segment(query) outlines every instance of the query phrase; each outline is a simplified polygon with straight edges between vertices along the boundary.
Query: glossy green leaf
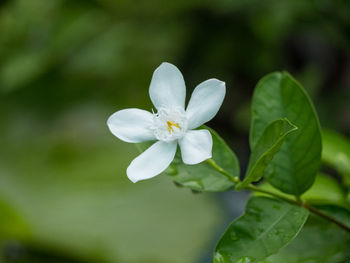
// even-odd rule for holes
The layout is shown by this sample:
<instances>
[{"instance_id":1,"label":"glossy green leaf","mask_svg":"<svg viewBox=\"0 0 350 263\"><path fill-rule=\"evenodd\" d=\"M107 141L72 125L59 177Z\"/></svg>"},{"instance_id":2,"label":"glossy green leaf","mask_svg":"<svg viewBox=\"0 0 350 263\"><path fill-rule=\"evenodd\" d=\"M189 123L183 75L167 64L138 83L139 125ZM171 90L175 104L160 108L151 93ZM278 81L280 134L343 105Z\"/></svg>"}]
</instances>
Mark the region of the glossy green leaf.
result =
<instances>
[{"instance_id":1,"label":"glossy green leaf","mask_svg":"<svg viewBox=\"0 0 350 263\"><path fill-rule=\"evenodd\" d=\"M322 132L322 141L323 145L322 156L322 161L331 167L335 169L338 173L342 175L345 185L350 186L350 140L344 136L333 131L326 130Z\"/></svg>"},{"instance_id":2,"label":"glossy green leaf","mask_svg":"<svg viewBox=\"0 0 350 263\"><path fill-rule=\"evenodd\" d=\"M174 182L188 188L199 191L209 191L211 192L224 191L234 186L234 183L226 176L214 169L209 163L205 161L196 165L187 165L182 162L180 150L179 147L174 160L164 174L171 176ZM233 176L239 176L239 164L236 156L227 145L223 139L213 130L207 127L204 128L208 129L211 133L213 140L212 158L217 165ZM153 143L148 142L146 143L137 144L140 150L144 150Z\"/></svg>"},{"instance_id":3,"label":"glossy green leaf","mask_svg":"<svg viewBox=\"0 0 350 263\"><path fill-rule=\"evenodd\" d=\"M261 263L335 263L345 263L349 259L350 235L339 227L329 222L324 222L318 223L312 222L312 224L307 223L298 236L288 245L276 254L271 256Z\"/></svg>"},{"instance_id":4,"label":"glossy green leaf","mask_svg":"<svg viewBox=\"0 0 350 263\"><path fill-rule=\"evenodd\" d=\"M240 183L236 187L237 191L245 187L250 183L260 180L263 176L265 169L272 160L276 153L278 152L286 137L290 133L297 130L297 127L292 124L286 119L281 119L274 121L267 126L259 139L252 150L245 179Z\"/></svg>"},{"instance_id":5,"label":"glossy green leaf","mask_svg":"<svg viewBox=\"0 0 350 263\"><path fill-rule=\"evenodd\" d=\"M253 197L248 202L245 214L231 223L217 245L214 256L214 263L258 262L277 252L294 238L302 228L308 216L308 212L306 209L277 200L264 197Z\"/></svg>"},{"instance_id":6,"label":"glossy green leaf","mask_svg":"<svg viewBox=\"0 0 350 263\"><path fill-rule=\"evenodd\" d=\"M317 175L314 183L311 188L306 191L301 197L302 199L307 201L310 203L318 205L325 204L332 204L342 206L346 206L346 195L340 184L332 177L325 174L321 173ZM269 184L265 182L261 184L260 183L259 187L265 190L284 196L288 198L293 198L293 195L286 194L280 191ZM253 193L256 195L265 195L260 193Z\"/></svg>"},{"instance_id":7,"label":"glossy green leaf","mask_svg":"<svg viewBox=\"0 0 350 263\"><path fill-rule=\"evenodd\" d=\"M286 72L276 72L264 77L257 85L254 93L252 107L252 120L250 134L250 145L253 150L265 128L270 122L280 118L286 118L296 126L298 127L298 131L286 137L285 141L265 172L265 176L269 182L277 188L284 192L296 195L300 195L311 187L320 166L321 154L321 136L318 118L311 101L301 85Z\"/></svg>"}]
</instances>

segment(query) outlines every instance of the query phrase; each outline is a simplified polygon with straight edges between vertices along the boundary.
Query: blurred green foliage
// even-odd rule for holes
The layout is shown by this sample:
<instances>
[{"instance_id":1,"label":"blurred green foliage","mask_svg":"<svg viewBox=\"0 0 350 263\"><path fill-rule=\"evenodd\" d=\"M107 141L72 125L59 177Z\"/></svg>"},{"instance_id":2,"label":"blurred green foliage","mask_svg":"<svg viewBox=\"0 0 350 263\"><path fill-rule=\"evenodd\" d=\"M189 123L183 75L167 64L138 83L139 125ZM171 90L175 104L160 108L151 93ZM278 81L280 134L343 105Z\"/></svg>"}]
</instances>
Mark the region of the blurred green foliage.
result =
<instances>
[{"instance_id":1,"label":"blurred green foliage","mask_svg":"<svg viewBox=\"0 0 350 263\"><path fill-rule=\"evenodd\" d=\"M214 77L227 81L228 92L223 108L211 124L234 148L242 163L246 162L248 150L249 105L253 86L265 73L282 69L288 70L299 79L312 95L321 119L321 124L349 135L350 39L350 2L345 0L267 0L220 0L135 1L115 0L9 0L0 2L0 239L4 262L193 262L205 260L206 254L210 256L211 238L222 222L223 212L211 195L191 195L188 191L176 189L169 181L161 177L135 185L126 180L125 169L137 152L132 146L119 141L107 131L106 120L111 113L125 107L136 107L150 110L152 106L148 97L148 87L153 70L164 60L176 64L184 74L189 93L201 81Z\"/></svg>"}]
</instances>

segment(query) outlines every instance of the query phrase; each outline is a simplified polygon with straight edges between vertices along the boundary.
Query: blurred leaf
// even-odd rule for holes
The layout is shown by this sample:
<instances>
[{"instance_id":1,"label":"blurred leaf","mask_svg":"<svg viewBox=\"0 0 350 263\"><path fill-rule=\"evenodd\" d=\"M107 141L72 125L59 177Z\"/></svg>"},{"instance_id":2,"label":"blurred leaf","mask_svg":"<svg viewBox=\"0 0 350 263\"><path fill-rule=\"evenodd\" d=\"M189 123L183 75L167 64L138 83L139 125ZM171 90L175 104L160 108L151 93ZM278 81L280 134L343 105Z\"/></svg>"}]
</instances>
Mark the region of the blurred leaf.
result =
<instances>
[{"instance_id":1,"label":"blurred leaf","mask_svg":"<svg viewBox=\"0 0 350 263\"><path fill-rule=\"evenodd\" d=\"M236 186L236 189L239 190L245 187L252 182L256 182L262 178L266 167L271 161L276 153L278 152L286 137L290 133L297 130L297 127L292 124L286 119L281 119L272 122L267 126L254 147L251 154L246 175L243 181Z\"/></svg>"},{"instance_id":2,"label":"blurred leaf","mask_svg":"<svg viewBox=\"0 0 350 263\"><path fill-rule=\"evenodd\" d=\"M346 205L346 198L345 193L338 181L332 177L321 173L317 176L313 185L309 190L302 195L302 198L314 204L327 204Z\"/></svg>"},{"instance_id":3,"label":"blurred leaf","mask_svg":"<svg viewBox=\"0 0 350 263\"><path fill-rule=\"evenodd\" d=\"M261 263L322 263L346 263L349 258L350 239L349 234L332 223L327 222L323 222L318 224L306 224L299 234L289 245L278 252L277 254L270 257Z\"/></svg>"},{"instance_id":4,"label":"blurred leaf","mask_svg":"<svg viewBox=\"0 0 350 263\"><path fill-rule=\"evenodd\" d=\"M3 250L3 254L4 262L9 263L107 263L110 261L102 260L97 260L93 258L82 259L68 253L65 253L57 249L56 250L48 250L40 246L36 246L32 244L22 243L11 241L5 243L2 249ZM2 263L3 261L0 261Z\"/></svg>"},{"instance_id":5,"label":"blurred leaf","mask_svg":"<svg viewBox=\"0 0 350 263\"><path fill-rule=\"evenodd\" d=\"M350 143L349 139L342 135L330 130L326 130L322 132L322 141L323 145L322 156L322 161L328 165L336 170L339 174L343 176L344 183L350 188Z\"/></svg>"},{"instance_id":6,"label":"blurred leaf","mask_svg":"<svg viewBox=\"0 0 350 263\"><path fill-rule=\"evenodd\" d=\"M345 193L342 188L336 180L330 176L323 174L318 174L312 187L303 194L301 198L313 204L331 204L343 206L347 206L346 201ZM293 198L293 196L282 192L265 182L261 184L260 183L259 187L265 190L276 193L289 198ZM260 193L255 193L255 195L265 195Z\"/></svg>"},{"instance_id":7,"label":"blurred leaf","mask_svg":"<svg viewBox=\"0 0 350 263\"><path fill-rule=\"evenodd\" d=\"M231 224L221 238L215 250L214 259L214 263L258 262L275 253L295 238L303 226L309 214L306 209L277 200L264 197L253 197L248 202L245 214L231 223Z\"/></svg>"},{"instance_id":8,"label":"blurred leaf","mask_svg":"<svg viewBox=\"0 0 350 263\"><path fill-rule=\"evenodd\" d=\"M10 206L2 200L0 200L0 241L1 241L5 239L11 239L18 238L20 239L27 238L29 234L29 229L26 223L20 214L16 211Z\"/></svg>"},{"instance_id":9,"label":"blurred leaf","mask_svg":"<svg viewBox=\"0 0 350 263\"><path fill-rule=\"evenodd\" d=\"M50 27L43 22L37 21L28 21L28 25L24 25L33 31L26 32L29 38L35 39L34 44L21 46L21 49L11 56L9 55L0 69L0 90L11 91L18 88L21 88L42 76L56 65L61 63L75 54L83 43L88 41L92 37L105 30L105 19L102 13L97 10L81 8L79 9L73 9L68 12L62 17L54 17L53 21L57 21L56 25ZM46 8L50 9L55 8L52 3L46 4L42 1L36 1L37 9ZM31 19L31 12L40 17L33 5L31 11L26 18ZM17 8L20 10L24 8L21 2ZM50 31L53 35L49 38L47 38ZM45 16L41 20L48 20ZM36 31L38 27L40 34ZM54 1L56 6L58 1ZM14 13L19 10L14 9Z\"/></svg>"},{"instance_id":10,"label":"blurred leaf","mask_svg":"<svg viewBox=\"0 0 350 263\"><path fill-rule=\"evenodd\" d=\"M101 106L97 107L90 104L80 110L68 111L59 119L48 122L41 122L27 113L19 112L20 116L16 116L6 121L6 129L1 129L0 133L5 141L0 152L0 191L2 196L11 203L15 204L16 210L23 217L31 232L25 243L29 248L35 246L41 251L50 251L54 254L66 255L71 258L89 262L105 261L123 263L128 262L153 263L160 262L183 263L195 262L199 254L204 254L203 249L215 231L215 227L222 219L222 211L214 199L207 195L194 195L187 191L179 191L170 184L168 178L160 177L134 184L128 180L125 171L130 159L138 153L133 146L122 142L110 134L105 123L109 112Z\"/></svg>"},{"instance_id":11,"label":"blurred leaf","mask_svg":"<svg viewBox=\"0 0 350 263\"><path fill-rule=\"evenodd\" d=\"M321 140L320 127L317 115L311 101L301 85L286 72L278 72L267 75L256 86L253 98L252 111L252 120L250 134L250 145L253 150L266 126L272 121L281 118L286 118L298 127L298 131L288 136L278 152L266 170L265 176L268 181L277 188L284 192L296 195L300 195L311 187L319 168L321 156Z\"/></svg>"},{"instance_id":12,"label":"blurred leaf","mask_svg":"<svg viewBox=\"0 0 350 263\"><path fill-rule=\"evenodd\" d=\"M173 181L181 185L197 191L207 191L211 192L224 191L234 186L234 183L226 176L220 173L205 161L196 165L187 165L182 162L181 154L179 149L179 147L174 160L164 174L171 176ZM221 137L213 130L207 127L203 128L210 130L213 140L212 159L222 168L233 176L239 176L239 164L236 156ZM153 143L147 142L138 144L138 148L142 151L148 148Z\"/></svg>"},{"instance_id":13,"label":"blurred leaf","mask_svg":"<svg viewBox=\"0 0 350 263\"><path fill-rule=\"evenodd\" d=\"M24 85L31 81L37 77L45 71L46 63L44 59L44 54L41 52L33 53L35 52L23 52L12 57L7 61L4 64L0 71L0 77L2 89L9 91L14 88Z\"/></svg>"}]
</instances>

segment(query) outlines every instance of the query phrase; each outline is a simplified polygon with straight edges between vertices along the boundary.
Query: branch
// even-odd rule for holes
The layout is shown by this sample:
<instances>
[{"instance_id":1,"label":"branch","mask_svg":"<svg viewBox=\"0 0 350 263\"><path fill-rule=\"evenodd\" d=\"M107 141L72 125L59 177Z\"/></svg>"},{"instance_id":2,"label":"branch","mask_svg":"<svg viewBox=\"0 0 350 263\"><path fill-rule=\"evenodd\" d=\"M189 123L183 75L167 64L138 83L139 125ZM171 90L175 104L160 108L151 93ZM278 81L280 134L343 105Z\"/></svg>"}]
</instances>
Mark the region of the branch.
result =
<instances>
[{"instance_id":1,"label":"branch","mask_svg":"<svg viewBox=\"0 0 350 263\"><path fill-rule=\"evenodd\" d=\"M267 190L262 189L252 184L249 184L245 189L270 195L280 200L282 200L289 203L303 207L307 209L311 212L329 221L334 223L346 231L350 234L350 227L337 220L337 219L333 217L314 207L310 204L305 201L304 201L299 198L296 200L280 195L281 194L271 192ZM230 180L236 184L240 182L240 180L237 176L233 176L226 171L218 165L216 164L214 160L208 158L207 162L214 168L219 172L223 174L229 178Z\"/></svg>"}]
</instances>

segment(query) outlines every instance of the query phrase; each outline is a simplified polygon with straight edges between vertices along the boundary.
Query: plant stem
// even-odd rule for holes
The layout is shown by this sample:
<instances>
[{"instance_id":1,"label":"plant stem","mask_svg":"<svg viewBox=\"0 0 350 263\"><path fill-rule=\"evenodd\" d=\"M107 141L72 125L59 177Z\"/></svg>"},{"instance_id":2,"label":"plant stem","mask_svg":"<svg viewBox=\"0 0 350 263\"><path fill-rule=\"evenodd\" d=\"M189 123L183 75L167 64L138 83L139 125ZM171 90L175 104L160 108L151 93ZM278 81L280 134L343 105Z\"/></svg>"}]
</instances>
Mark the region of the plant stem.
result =
<instances>
[{"instance_id":1,"label":"plant stem","mask_svg":"<svg viewBox=\"0 0 350 263\"><path fill-rule=\"evenodd\" d=\"M302 204L302 206L306 208L313 213L318 215L319 216L324 218L325 219L334 223L345 230L349 233L350 233L350 228L346 225L334 218L325 213L321 210L318 209L314 207L310 204L304 201Z\"/></svg>"},{"instance_id":2,"label":"plant stem","mask_svg":"<svg viewBox=\"0 0 350 263\"><path fill-rule=\"evenodd\" d=\"M226 171L218 165L217 164L213 159L209 159L208 158L207 163L210 165L214 168L219 172L221 173L230 179L232 182L237 183L241 180L239 178L232 175Z\"/></svg>"},{"instance_id":3,"label":"plant stem","mask_svg":"<svg viewBox=\"0 0 350 263\"><path fill-rule=\"evenodd\" d=\"M314 207L310 204L303 200L299 197L296 197L296 199L289 198L281 195L280 194L271 192L267 190L262 189L252 184L249 184L245 189L266 194L289 203L303 207L307 209L311 212L329 221L334 223L349 233L350 233L350 227L337 220L337 219L333 217ZM215 161L211 159L210 158L207 162L214 168L219 172L223 174L229 178L230 180L236 184L240 182L240 180L237 176L233 176L226 171L218 165L217 165Z\"/></svg>"},{"instance_id":4,"label":"plant stem","mask_svg":"<svg viewBox=\"0 0 350 263\"><path fill-rule=\"evenodd\" d=\"M262 193L267 194L271 196L276 197L276 198L287 202L292 204L299 205L300 205L300 203L293 199L280 195L281 194L271 192L260 188L252 184L249 184L245 189L251 190L253 191Z\"/></svg>"},{"instance_id":5,"label":"plant stem","mask_svg":"<svg viewBox=\"0 0 350 263\"><path fill-rule=\"evenodd\" d=\"M251 184L246 187L246 189L247 189L258 192L264 193L277 198L278 199L303 207L307 209L311 212L325 219L334 223L349 233L350 233L350 228L341 222L313 206L305 201L301 200L299 196L298 201L283 196L276 193L273 193L262 189Z\"/></svg>"}]
</instances>

